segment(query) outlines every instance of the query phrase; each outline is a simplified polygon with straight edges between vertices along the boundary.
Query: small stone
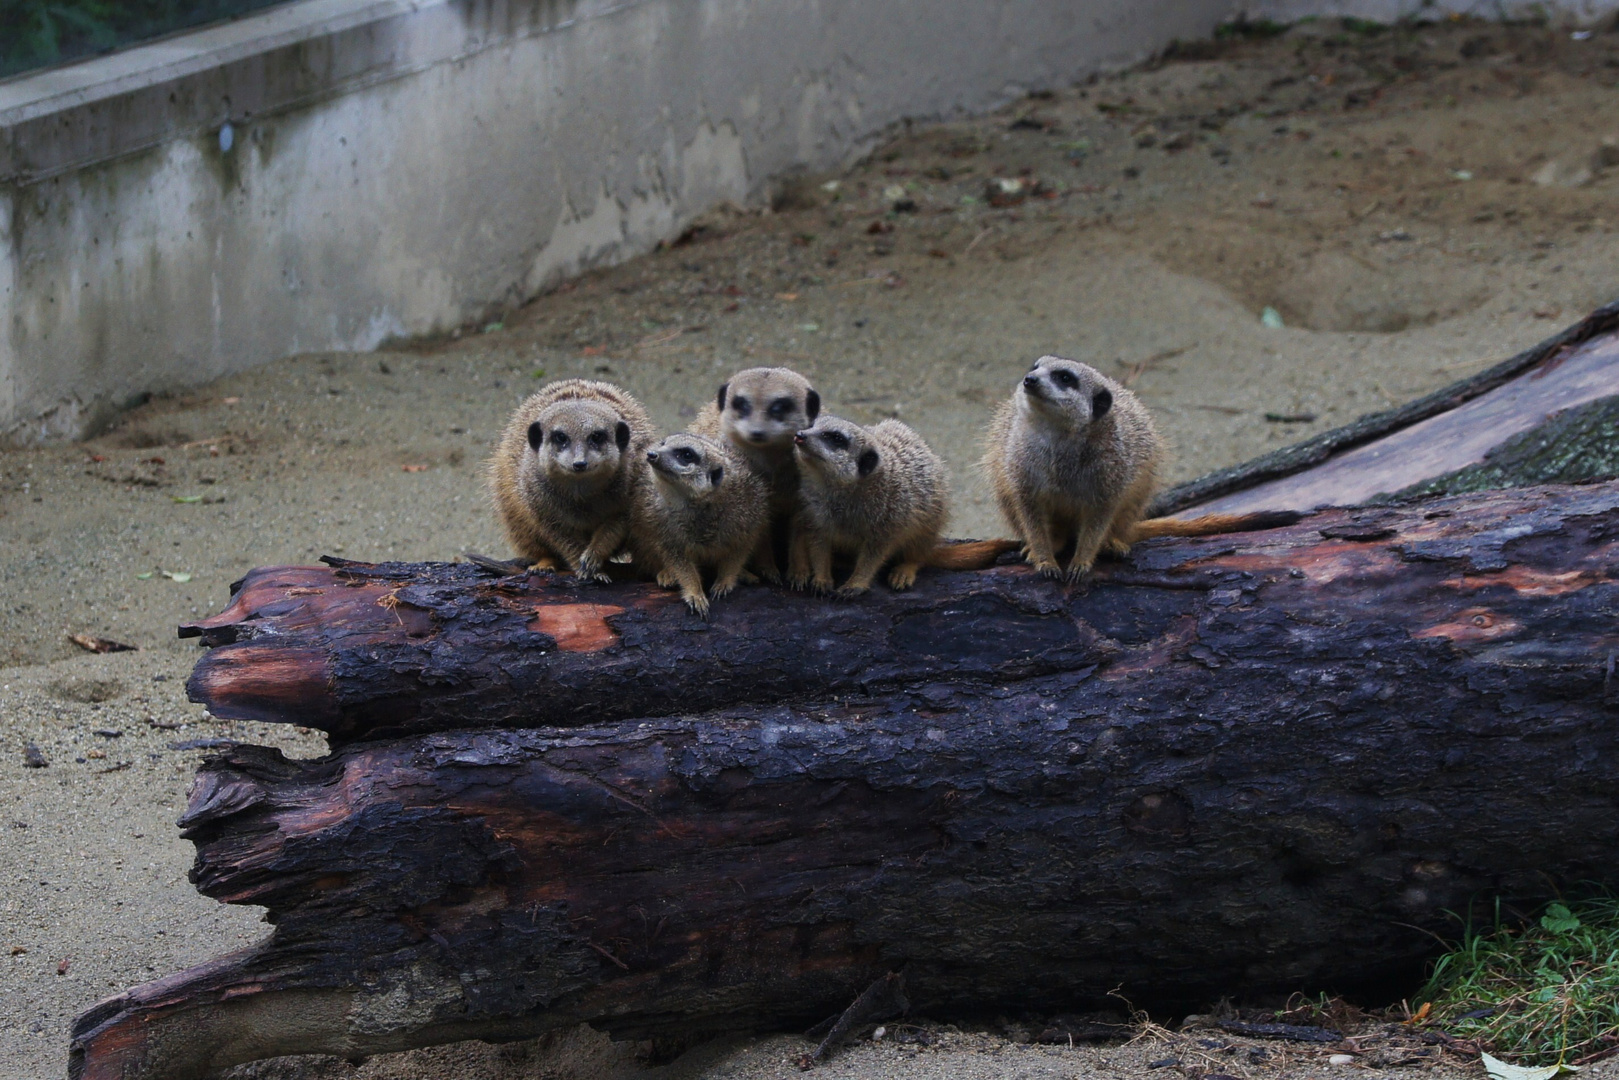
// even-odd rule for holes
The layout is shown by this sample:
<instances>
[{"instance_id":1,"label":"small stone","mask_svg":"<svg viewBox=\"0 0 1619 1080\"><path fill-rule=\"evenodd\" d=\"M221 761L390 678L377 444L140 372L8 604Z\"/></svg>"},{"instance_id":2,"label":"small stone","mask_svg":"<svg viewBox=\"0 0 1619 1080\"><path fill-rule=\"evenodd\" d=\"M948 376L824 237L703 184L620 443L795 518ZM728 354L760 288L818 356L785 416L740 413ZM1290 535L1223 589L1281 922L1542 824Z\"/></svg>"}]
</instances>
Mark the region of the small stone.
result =
<instances>
[{"instance_id":1,"label":"small stone","mask_svg":"<svg viewBox=\"0 0 1619 1080\"><path fill-rule=\"evenodd\" d=\"M1587 164L1575 164L1557 158L1547 162L1534 173L1530 179L1539 187L1578 188L1590 183L1594 175L1592 170Z\"/></svg>"},{"instance_id":2,"label":"small stone","mask_svg":"<svg viewBox=\"0 0 1619 1080\"><path fill-rule=\"evenodd\" d=\"M48 766L49 762L37 746L31 742L24 745L24 767L29 768L43 768Z\"/></svg>"},{"instance_id":3,"label":"small stone","mask_svg":"<svg viewBox=\"0 0 1619 1080\"><path fill-rule=\"evenodd\" d=\"M1329 1064L1336 1066L1343 1066L1352 1065L1355 1060L1354 1056L1347 1054L1333 1054L1328 1058Z\"/></svg>"}]
</instances>

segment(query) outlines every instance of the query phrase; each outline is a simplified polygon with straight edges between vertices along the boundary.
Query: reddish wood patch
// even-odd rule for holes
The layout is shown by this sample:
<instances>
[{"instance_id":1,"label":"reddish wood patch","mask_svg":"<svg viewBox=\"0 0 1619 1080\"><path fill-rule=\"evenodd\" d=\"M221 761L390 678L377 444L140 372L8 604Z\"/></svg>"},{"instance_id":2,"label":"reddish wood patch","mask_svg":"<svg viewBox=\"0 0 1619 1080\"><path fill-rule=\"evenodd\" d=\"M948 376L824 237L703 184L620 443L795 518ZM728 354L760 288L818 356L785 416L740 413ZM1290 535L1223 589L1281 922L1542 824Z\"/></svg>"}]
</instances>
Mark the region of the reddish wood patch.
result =
<instances>
[{"instance_id":1,"label":"reddish wood patch","mask_svg":"<svg viewBox=\"0 0 1619 1080\"><path fill-rule=\"evenodd\" d=\"M609 617L622 614L625 609L621 606L602 604L553 604L538 607L529 628L552 637L560 650L571 652L589 652L602 650L619 643L619 636L606 621Z\"/></svg>"}]
</instances>

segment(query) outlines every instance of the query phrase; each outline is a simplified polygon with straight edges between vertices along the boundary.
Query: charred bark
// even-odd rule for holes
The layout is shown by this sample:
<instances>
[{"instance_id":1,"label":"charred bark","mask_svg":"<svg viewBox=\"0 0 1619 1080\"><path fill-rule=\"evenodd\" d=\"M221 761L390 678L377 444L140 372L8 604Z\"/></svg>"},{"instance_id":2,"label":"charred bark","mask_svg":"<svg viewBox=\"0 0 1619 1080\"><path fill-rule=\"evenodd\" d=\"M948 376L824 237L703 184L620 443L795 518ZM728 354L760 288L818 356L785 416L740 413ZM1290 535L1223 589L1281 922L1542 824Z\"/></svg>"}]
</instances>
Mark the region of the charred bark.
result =
<instances>
[{"instance_id":1,"label":"charred bark","mask_svg":"<svg viewBox=\"0 0 1619 1080\"><path fill-rule=\"evenodd\" d=\"M878 978L901 971L914 1008L1069 1007L1122 985L1136 1001L1199 1004L1221 993L1351 985L1413 970L1448 917L1478 896L1535 902L1559 882L1612 878L1619 828L1619 483L1469 495L1364 511L1331 511L1271 532L1144 544L1081 588L1044 581L1022 566L924 577L915 591L840 603L750 588L702 624L672 595L642 586L570 586L546 577L494 580L471 568L353 565L254 572L223 616L195 626L216 647L192 687L217 713L323 724L342 746L326 760L297 762L242 746L205 764L182 824L199 849L193 880L210 897L267 907L276 931L263 946L105 1001L78 1021L72 1056L76 1078L192 1077L233 1062L290 1052L367 1053L467 1038L519 1038L583 1020L625 1036L807 1024L839 1010Z\"/></svg>"}]
</instances>

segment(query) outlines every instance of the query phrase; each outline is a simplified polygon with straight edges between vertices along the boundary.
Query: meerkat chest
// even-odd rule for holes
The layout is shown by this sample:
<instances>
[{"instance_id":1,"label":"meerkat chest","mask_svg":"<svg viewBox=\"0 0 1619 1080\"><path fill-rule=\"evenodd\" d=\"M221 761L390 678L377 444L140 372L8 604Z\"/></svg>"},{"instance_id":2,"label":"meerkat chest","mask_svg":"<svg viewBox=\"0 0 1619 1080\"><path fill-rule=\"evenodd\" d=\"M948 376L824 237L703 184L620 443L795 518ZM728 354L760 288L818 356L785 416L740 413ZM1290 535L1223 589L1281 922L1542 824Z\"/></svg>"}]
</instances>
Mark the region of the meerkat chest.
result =
<instances>
[{"instance_id":1,"label":"meerkat chest","mask_svg":"<svg viewBox=\"0 0 1619 1080\"><path fill-rule=\"evenodd\" d=\"M1025 443L1017 464L1021 486L1042 501L1058 509L1076 511L1113 500L1129 481L1122 474L1126 468L1106 439L1085 438L1084 434L1041 432Z\"/></svg>"},{"instance_id":2,"label":"meerkat chest","mask_svg":"<svg viewBox=\"0 0 1619 1080\"><path fill-rule=\"evenodd\" d=\"M858 546L865 538L885 532L890 526L893 500L882 484L880 477L873 477L861 483L848 485L806 484L803 501L816 529L836 544Z\"/></svg>"}]
</instances>

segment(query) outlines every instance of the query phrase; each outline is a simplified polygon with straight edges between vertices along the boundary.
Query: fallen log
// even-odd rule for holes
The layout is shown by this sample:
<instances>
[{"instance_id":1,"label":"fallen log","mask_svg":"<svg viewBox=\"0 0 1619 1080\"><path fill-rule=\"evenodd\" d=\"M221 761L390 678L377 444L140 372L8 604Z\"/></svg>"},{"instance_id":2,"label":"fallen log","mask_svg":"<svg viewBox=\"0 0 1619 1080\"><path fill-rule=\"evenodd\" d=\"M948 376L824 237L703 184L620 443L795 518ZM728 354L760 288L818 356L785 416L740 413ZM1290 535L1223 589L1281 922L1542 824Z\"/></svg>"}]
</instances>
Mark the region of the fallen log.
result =
<instances>
[{"instance_id":1,"label":"fallen log","mask_svg":"<svg viewBox=\"0 0 1619 1080\"><path fill-rule=\"evenodd\" d=\"M287 1053L363 1054L468 1038L514 1039L585 1021L625 1036L781 1027L835 1014L877 979L899 971L914 1008L935 1013L983 1004L1058 1010L1123 987L1135 1000L1173 1006L1249 991L1363 985L1414 972L1452 912L1481 897L1532 904L1560 883L1612 879L1619 841L1619 483L1517 490L1323 513L1271 532L1145 543L1080 588L1045 581L1023 566L924 577L915 591L841 603L751 588L699 623L674 596L637 585L575 587L545 575L495 580L470 567L345 564L254 572L223 615L192 627L215 647L191 686L216 713L322 724L340 749L320 761L287 761L276 751L240 746L205 763L181 824L197 846L196 886L224 902L264 905L276 930L263 945L103 1001L76 1023L70 1068L75 1078L195 1077L236 1062Z\"/></svg>"},{"instance_id":2,"label":"fallen log","mask_svg":"<svg viewBox=\"0 0 1619 1080\"><path fill-rule=\"evenodd\" d=\"M1200 514L1312 509L1328 505L1360 505L1381 497L1456 492L1545 483L1580 483L1619 477L1619 441L1613 436L1619 415L1619 306L1615 301L1543 342L1486 370L1409 403L1374 414L1236 466L1211 473L1162 492L1152 501L1151 514L1193 516ZM1568 424L1572 414L1585 414L1587 424ZM1548 453L1536 443L1556 443L1559 451Z\"/></svg>"}]
</instances>

